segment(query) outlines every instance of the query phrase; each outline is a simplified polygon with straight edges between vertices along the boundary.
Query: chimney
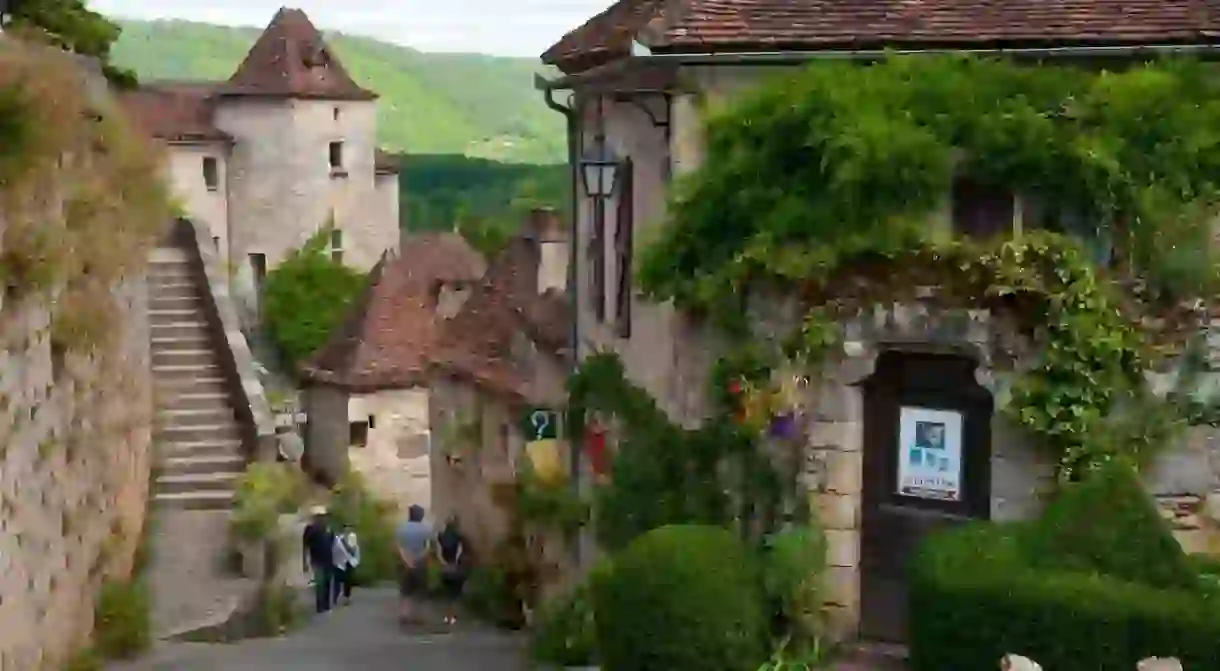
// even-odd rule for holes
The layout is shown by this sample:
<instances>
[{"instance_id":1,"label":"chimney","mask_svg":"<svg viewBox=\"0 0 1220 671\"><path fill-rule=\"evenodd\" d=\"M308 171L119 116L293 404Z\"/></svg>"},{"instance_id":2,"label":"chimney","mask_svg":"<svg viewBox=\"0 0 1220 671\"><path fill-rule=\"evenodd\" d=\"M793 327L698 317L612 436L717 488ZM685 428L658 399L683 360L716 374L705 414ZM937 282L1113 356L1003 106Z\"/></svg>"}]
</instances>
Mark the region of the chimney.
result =
<instances>
[{"instance_id":1,"label":"chimney","mask_svg":"<svg viewBox=\"0 0 1220 671\"><path fill-rule=\"evenodd\" d=\"M530 211L526 225L526 235L538 245L539 257L537 284L539 293L552 289L562 292L566 290L568 263L568 236L560 216L551 207L535 207Z\"/></svg>"}]
</instances>

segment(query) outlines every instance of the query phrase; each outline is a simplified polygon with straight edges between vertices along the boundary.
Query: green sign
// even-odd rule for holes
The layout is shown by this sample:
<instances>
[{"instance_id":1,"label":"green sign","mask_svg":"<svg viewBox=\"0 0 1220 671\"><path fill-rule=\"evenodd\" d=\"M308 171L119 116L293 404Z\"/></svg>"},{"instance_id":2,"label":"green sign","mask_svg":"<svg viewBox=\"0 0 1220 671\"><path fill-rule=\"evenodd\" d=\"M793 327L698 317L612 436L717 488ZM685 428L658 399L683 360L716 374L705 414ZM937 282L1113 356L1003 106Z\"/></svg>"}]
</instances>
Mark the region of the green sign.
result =
<instances>
[{"instance_id":1,"label":"green sign","mask_svg":"<svg viewBox=\"0 0 1220 671\"><path fill-rule=\"evenodd\" d=\"M554 439L558 437L559 414L555 411L544 408L534 408L525 412L522 422L522 431L527 441Z\"/></svg>"}]
</instances>

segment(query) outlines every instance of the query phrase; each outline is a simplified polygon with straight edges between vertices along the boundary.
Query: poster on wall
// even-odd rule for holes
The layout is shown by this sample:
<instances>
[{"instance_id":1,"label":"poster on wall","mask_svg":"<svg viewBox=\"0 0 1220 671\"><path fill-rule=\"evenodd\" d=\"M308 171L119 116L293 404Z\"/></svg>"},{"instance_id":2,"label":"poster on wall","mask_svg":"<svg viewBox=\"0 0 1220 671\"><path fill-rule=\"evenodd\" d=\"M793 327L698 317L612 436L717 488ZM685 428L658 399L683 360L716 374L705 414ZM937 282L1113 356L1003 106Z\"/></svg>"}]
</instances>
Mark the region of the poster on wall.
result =
<instances>
[{"instance_id":1,"label":"poster on wall","mask_svg":"<svg viewBox=\"0 0 1220 671\"><path fill-rule=\"evenodd\" d=\"M962 414L956 411L904 406L900 413L899 450L897 488L900 495L929 499L951 501L961 501L962 459Z\"/></svg>"}]
</instances>

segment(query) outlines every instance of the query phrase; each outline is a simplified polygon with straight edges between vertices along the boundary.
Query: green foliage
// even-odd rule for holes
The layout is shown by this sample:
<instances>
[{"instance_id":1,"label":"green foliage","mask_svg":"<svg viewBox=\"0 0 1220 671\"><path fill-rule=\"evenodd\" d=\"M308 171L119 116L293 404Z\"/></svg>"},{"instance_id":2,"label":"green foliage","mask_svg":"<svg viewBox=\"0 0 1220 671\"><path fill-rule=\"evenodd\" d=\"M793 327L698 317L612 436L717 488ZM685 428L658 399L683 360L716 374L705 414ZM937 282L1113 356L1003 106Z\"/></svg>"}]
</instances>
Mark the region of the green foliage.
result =
<instances>
[{"instance_id":1,"label":"green foliage","mask_svg":"<svg viewBox=\"0 0 1220 671\"><path fill-rule=\"evenodd\" d=\"M570 174L566 165L535 165L504 163L459 155L433 155L412 153L403 162L399 178L400 184L403 224L410 231L450 231L457 225L486 227L515 231L531 207L538 205L551 206L562 212L570 211L569 198Z\"/></svg>"},{"instance_id":2,"label":"green foliage","mask_svg":"<svg viewBox=\"0 0 1220 671\"><path fill-rule=\"evenodd\" d=\"M522 522L543 529L554 529L570 534L574 533L589 520L590 512L589 506L567 482L548 483L540 481L529 470L518 475L516 483L516 508Z\"/></svg>"},{"instance_id":3,"label":"green foliage","mask_svg":"<svg viewBox=\"0 0 1220 671\"><path fill-rule=\"evenodd\" d=\"M659 528L640 537L614 558L614 567L592 585L597 637L605 671L744 671L755 667L765 656L765 630L755 557L732 534L722 528L692 525L678 525Z\"/></svg>"},{"instance_id":4,"label":"green foliage","mask_svg":"<svg viewBox=\"0 0 1220 671\"><path fill-rule=\"evenodd\" d=\"M583 435L587 412L594 411L618 418L622 431L614 457L610 482L599 487L595 494L598 539L605 549L620 550L642 533L670 524L708 524L736 528L755 543L779 524L780 511L794 503L785 497L785 481L794 481L795 475L776 468L758 446L759 435L733 423L731 412L717 411L697 430L688 430L671 422L645 391L626 381L620 358L605 352L585 359L569 380L568 434L577 440ZM727 361L722 370L737 370Z\"/></svg>"},{"instance_id":5,"label":"green foliage","mask_svg":"<svg viewBox=\"0 0 1220 671\"><path fill-rule=\"evenodd\" d=\"M532 76L542 70L536 59L492 57L474 54L429 54L367 38L329 33L326 39L355 81L379 93L379 142L390 151L461 154L514 162L559 163L566 157L563 117L545 107L541 94L531 87ZM122 21L123 34L113 48L114 62L134 69L148 79L226 79L231 75L257 37L259 29L226 27L180 21Z\"/></svg>"},{"instance_id":6,"label":"green foliage","mask_svg":"<svg viewBox=\"0 0 1220 671\"><path fill-rule=\"evenodd\" d=\"M125 659L134 657L148 648L151 642L150 631L150 601L147 585L141 580L122 581L108 580L102 583L95 606L93 639L95 651L106 659Z\"/></svg>"},{"instance_id":7,"label":"green foliage","mask_svg":"<svg viewBox=\"0 0 1220 671\"><path fill-rule=\"evenodd\" d=\"M230 530L236 538L246 541L251 541L269 538L278 528L279 515L295 512L303 503L308 487L307 479L297 466L288 463L272 462L251 463L237 481L235 489L234 508L230 521Z\"/></svg>"},{"instance_id":8,"label":"green foliage","mask_svg":"<svg viewBox=\"0 0 1220 671\"><path fill-rule=\"evenodd\" d=\"M929 538L913 562L909 611L918 614L910 623L910 665L913 671L942 671L946 669L992 668L1002 655L1013 651L1031 656L1046 668L1067 671L1133 668L1138 660L1151 656L1177 656L1186 668L1220 668L1220 602L1199 590L1157 588L1098 573L1032 569L1024 560L1023 538L1026 527L981 524Z\"/></svg>"},{"instance_id":9,"label":"green foliage","mask_svg":"<svg viewBox=\"0 0 1220 671\"><path fill-rule=\"evenodd\" d=\"M395 537L398 512L394 504L377 498L368 488L359 473L351 470L334 488L328 509L333 522L338 526L349 525L356 531L361 551L361 562L355 574L356 583L362 585L374 584L396 579L400 564Z\"/></svg>"},{"instance_id":10,"label":"green foliage","mask_svg":"<svg viewBox=\"0 0 1220 671\"><path fill-rule=\"evenodd\" d=\"M936 286L941 302L1015 314L1020 330L1039 344L1043 357L1014 384L1006 412L1036 435L1057 460L1064 481L1112 457L1113 442L1087 440L1106 431L1113 410L1140 393L1148 335L1135 326L1148 301L1206 294L1215 287L1215 272L1207 258L1212 206L1220 186L1220 114L1212 65L1186 62L1141 64L1117 74L965 57L891 57L877 64L820 63L766 87L707 120L707 161L675 190L668 224L640 260L639 281L651 296L710 313L742 333L744 289L765 285L802 296L811 317L787 343L808 363L837 345L836 320L874 303L910 299L918 286ZM957 241L935 216L955 172L1021 194L1030 207L1024 230L1046 229L1013 241ZM1121 271L1146 278L1151 291L1133 301L1097 270L1095 248L1113 240ZM1142 457L1162 440L1125 445Z\"/></svg>"},{"instance_id":11,"label":"green foliage","mask_svg":"<svg viewBox=\"0 0 1220 671\"><path fill-rule=\"evenodd\" d=\"M365 277L359 272L332 259L328 251L330 228L325 227L313 236L300 248L294 251L268 274L264 289L264 321L270 335L288 364L294 368L327 342L333 331L339 326L365 285Z\"/></svg>"},{"instance_id":12,"label":"green foliage","mask_svg":"<svg viewBox=\"0 0 1220 671\"><path fill-rule=\"evenodd\" d=\"M520 601L512 584L508 570L494 563L474 567L463 589L462 598L468 610L476 617L498 626L517 630L524 624Z\"/></svg>"},{"instance_id":13,"label":"green foliage","mask_svg":"<svg viewBox=\"0 0 1220 671\"><path fill-rule=\"evenodd\" d=\"M1041 520L1025 542L1030 565L1037 568L1058 569L1086 574L1095 573L1162 588L1191 588L1198 584L1198 575L1145 490L1134 468L1121 460L1115 459L1096 470L1081 482L1065 485L1046 509Z\"/></svg>"},{"instance_id":14,"label":"green foliage","mask_svg":"<svg viewBox=\"0 0 1220 671\"><path fill-rule=\"evenodd\" d=\"M538 613L530 638L530 655L533 661L541 665L557 667L589 666L596 663L596 634L591 589L587 582L582 582L564 594L547 603Z\"/></svg>"},{"instance_id":15,"label":"green foliage","mask_svg":"<svg viewBox=\"0 0 1220 671\"><path fill-rule=\"evenodd\" d=\"M251 631L247 632L250 636L278 636L289 630L300 618L298 592L284 584L273 582L265 582L260 585L256 598L257 607L252 614L250 625Z\"/></svg>"},{"instance_id":16,"label":"green foliage","mask_svg":"<svg viewBox=\"0 0 1220 671\"><path fill-rule=\"evenodd\" d=\"M22 0L13 6L10 19L12 29L19 31L31 28L39 30L54 44L68 51L99 59L106 77L118 85L127 87L135 84L134 72L114 65L110 62L111 48L122 32L120 27L102 15L88 9L83 0Z\"/></svg>"},{"instance_id":17,"label":"green foliage","mask_svg":"<svg viewBox=\"0 0 1220 671\"><path fill-rule=\"evenodd\" d=\"M822 530L812 525L783 530L773 536L763 556L762 569L762 586L769 612L777 626L773 626L773 633L787 642L795 650L805 650L817 647L823 631L821 617L823 602L822 582L826 566L826 539Z\"/></svg>"}]
</instances>

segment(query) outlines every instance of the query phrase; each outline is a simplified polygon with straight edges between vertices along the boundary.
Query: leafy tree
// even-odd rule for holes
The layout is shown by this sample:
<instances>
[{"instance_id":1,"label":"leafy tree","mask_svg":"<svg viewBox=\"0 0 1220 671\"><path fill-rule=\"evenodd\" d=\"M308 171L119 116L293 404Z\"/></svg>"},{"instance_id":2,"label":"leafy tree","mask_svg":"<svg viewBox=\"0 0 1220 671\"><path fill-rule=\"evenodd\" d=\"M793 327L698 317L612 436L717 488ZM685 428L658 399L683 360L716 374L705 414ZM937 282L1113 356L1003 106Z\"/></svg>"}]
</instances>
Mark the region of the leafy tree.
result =
<instances>
[{"instance_id":1,"label":"leafy tree","mask_svg":"<svg viewBox=\"0 0 1220 671\"><path fill-rule=\"evenodd\" d=\"M121 86L135 85L135 74L129 70L114 66L110 59L111 48L121 33L121 28L102 15L87 8L83 0L19 0L12 5L9 24L17 30L35 30L41 33L52 43L68 51L98 59L108 79Z\"/></svg>"},{"instance_id":2,"label":"leafy tree","mask_svg":"<svg viewBox=\"0 0 1220 671\"><path fill-rule=\"evenodd\" d=\"M327 226L317 233L268 274L264 291L263 317L265 326L287 364L292 368L325 344L365 285L365 275L330 258L327 249L331 229Z\"/></svg>"}]
</instances>

